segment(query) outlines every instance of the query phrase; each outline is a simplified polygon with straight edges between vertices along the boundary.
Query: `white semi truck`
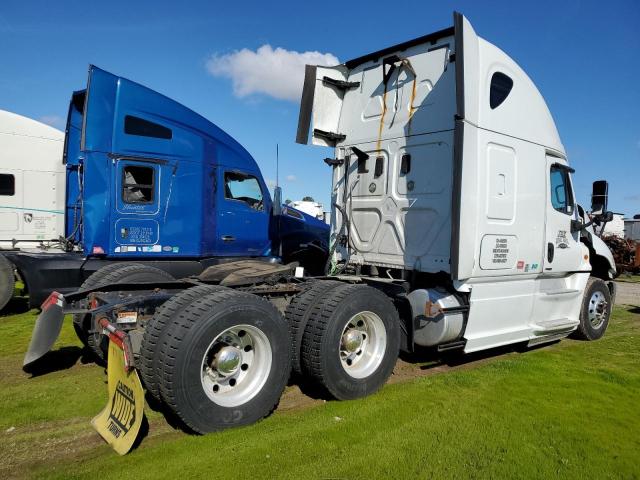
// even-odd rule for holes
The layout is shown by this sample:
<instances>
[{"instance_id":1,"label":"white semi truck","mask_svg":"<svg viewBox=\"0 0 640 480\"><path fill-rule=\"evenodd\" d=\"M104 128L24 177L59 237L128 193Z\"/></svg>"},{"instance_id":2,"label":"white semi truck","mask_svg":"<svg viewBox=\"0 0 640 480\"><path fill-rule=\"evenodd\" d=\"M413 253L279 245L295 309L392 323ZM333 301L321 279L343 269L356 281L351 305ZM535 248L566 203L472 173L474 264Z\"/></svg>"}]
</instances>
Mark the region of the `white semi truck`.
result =
<instances>
[{"instance_id":1,"label":"white semi truck","mask_svg":"<svg viewBox=\"0 0 640 480\"><path fill-rule=\"evenodd\" d=\"M535 345L571 335L588 340L600 339L607 327L613 302L615 266L610 252L593 231L583 209L576 204L566 154L543 98L523 70L501 50L479 37L462 15L455 13L453 27L331 67L307 66L297 141L335 147L335 157L324 160L333 168L332 256L326 277L300 278L294 265L267 264L250 260L210 267L198 276L172 282L147 267L126 265L104 273L109 282L65 296L54 293L45 304L24 362L27 369L51 348L66 312L89 316L93 331L109 337L109 403L93 425L121 454L131 447L141 422L144 389L176 415L190 431L202 433L259 420L274 409L292 371L305 381L315 382L334 399L353 399L376 392L391 375L400 349L411 351L420 346L467 353L513 343ZM598 181L591 212L594 219L607 220L605 187Z\"/></svg>"},{"instance_id":2,"label":"white semi truck","mask_svg":"<svg viewBox=\"0 0 640 480\"><path fill-rule=\"evenodd\" d=\"M314 217L325 222L325 218L329 212L325 212L322 204L313 200L297 200L292 202L291 202L290 206L296 209Z\"/></svg>"},{"instance_id":3,"label":"white semi truck","mask_svg":"<svg viewBox=\"0 0 640 480\"><path fill-rule=\"evenodd\" d=\"M455 314L445 314L440 322L427 321L415 333L414 341L430 345L463 341L465 353L520 341L539 342L577 331L596 337L596 324L581 324L581 305L596 296L598 308L609 311L615 268L611 253L601 240L583 227L584 213L575 202L567 157L551 115L541 94L526 73L505 53L477 35L468 21L457 14L455 27L352 60L336 67L308 67L302 106L298 142L306 142L309 119L313 121L312 143L335 147L333 186L335 255L334 271L410 280L412 285L408 296L415 317L423 314L424 306L437 303L441 310L456 307Z\"/></svg>"},{"instance_id":4,"label":"white semi truck","mask_svg":"<svg viewBox=\"0 0 640 480\"><path fill-rule=\"evenodd\" d=\"M13 294L14 273L12 264L2 256L2 251L58 249L58 239L64 232L65 170L62 160L64 133L52 127L26 117L0 109L0 311Z\"/></svg>"}]
</instances>

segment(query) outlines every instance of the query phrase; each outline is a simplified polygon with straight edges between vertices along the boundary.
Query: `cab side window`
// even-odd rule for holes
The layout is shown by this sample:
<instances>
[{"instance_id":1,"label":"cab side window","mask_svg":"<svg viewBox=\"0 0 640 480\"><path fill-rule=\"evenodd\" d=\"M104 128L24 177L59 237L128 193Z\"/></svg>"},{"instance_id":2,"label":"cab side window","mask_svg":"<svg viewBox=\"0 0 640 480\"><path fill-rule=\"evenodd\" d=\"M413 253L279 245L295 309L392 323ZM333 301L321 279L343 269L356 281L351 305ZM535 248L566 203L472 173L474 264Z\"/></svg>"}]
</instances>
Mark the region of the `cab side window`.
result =
<instances>
[{"instance_id":1,"label":"cab side window","mask_svg":"<svg viewBox=\"0 0 640 480\"><path fill-rule=\"evenodd\" d=\"M256 177L251 175L240 172L225 172L224 177L225 199L240 201L247 204L252 208L259 211L263 211L263 197L260 185Z\"/></svg>"},{"instance_id":2,"label":"cab side window","mask_svg":"<svg viewBox=\"0 0 640 480\"><path fill-rule=\"evenodd\" d=\"M558 211L569 215L573 213L573 200L568 170L553 165L550 170L550 197L553 208Z\"/></svg>"},{"instance_id":3,"label":"cab side window","mask_svg":"<svg viewBox=\"0 0 640 480\"><path fill-rule=\"evenodd\" d=\"M10 174L0 174L0 195L5 196L15 196L15 179L14 175Z\"/></svg>"},{"instance_id":4,"label":"cab side window","mask_svg":"<svg viewBox=\"0 0 640 480\"><path fill-rule=\"evenodd\" d=\"M122 198L124 203L133 204L146 204L153 203L154 181L154 168L150 167L128 165L123 168L122 193Z\"/></svg>"}]
</instances>

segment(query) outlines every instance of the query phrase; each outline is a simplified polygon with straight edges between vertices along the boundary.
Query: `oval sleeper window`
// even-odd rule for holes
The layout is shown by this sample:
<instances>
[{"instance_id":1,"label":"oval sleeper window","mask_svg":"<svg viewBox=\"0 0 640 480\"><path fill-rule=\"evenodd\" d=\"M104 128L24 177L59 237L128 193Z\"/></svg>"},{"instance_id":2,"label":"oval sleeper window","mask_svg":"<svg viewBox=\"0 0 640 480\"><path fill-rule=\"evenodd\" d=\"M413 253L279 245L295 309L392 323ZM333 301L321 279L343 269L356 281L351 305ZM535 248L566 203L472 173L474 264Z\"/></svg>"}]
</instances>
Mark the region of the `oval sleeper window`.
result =
<instances>
[{"instance_id":1,"label":"oval sleeper window","mask_svg":"<svg viewBox=\"0 0 640 480\"><path fill-rule=\"evenodd\" d=\"M490 106L492 110L502 104L509 94L513 86L513 80L508 76L500 72L496 72L492 75L490 89Z\"/></svg>"}]
</instances>

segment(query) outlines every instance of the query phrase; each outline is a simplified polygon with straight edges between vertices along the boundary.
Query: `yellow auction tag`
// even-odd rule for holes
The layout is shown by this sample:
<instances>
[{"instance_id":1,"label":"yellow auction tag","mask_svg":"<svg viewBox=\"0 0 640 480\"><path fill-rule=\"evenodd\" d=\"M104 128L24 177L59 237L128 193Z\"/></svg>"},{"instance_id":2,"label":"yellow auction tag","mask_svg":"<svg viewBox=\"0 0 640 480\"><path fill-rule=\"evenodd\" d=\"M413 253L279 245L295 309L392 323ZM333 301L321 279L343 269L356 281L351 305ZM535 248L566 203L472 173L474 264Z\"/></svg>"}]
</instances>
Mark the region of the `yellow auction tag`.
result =
<instances>
[{"instance_id":1,"label":"yellow auction tag","mask_svg":"<svg viewBox=\"0 0 640 480\"><path fill-rule=\"evenodd\" d=\"M136 438L142 424L144 404L144 392L137 373L134 368L127 371L125 361L125 354L121 346L110 338L108 357L108 389L109 401L106 407L92 421L92 425L105 441L111 445L118 454L123 455L129 452Z\"/></svg>"}]
</instances>

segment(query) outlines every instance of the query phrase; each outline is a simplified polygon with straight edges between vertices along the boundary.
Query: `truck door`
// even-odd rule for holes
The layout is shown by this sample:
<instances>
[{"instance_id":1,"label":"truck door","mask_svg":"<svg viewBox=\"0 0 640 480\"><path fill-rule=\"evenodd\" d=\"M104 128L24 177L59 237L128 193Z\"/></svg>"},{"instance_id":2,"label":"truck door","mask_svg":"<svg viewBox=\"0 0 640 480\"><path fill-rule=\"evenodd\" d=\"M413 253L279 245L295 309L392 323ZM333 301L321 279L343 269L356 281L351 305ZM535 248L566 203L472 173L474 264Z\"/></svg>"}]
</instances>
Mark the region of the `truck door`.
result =
<instances>
[{"instance_id":1,"label":"truck door","mask_svg":"<svg viewBox=\"0 0 640 480\"><path fill-rule=\"evenodd\" d=\"M217 255L224 256L258 256L268 254L270 249L268 205L265 204L266 191L257 174L223 167L218 169L218 173L216 193L217 207L216 237Z\"/></svg>"},{"instance_id":2,"label":"truck door","mask_svg":"<svg viewBox=\"0 0 640 480\"><path fill-rule=\"evenodd\" d=\"M578 236L579 232L571 232L571 221L577 218L577 214L571 182L570 174L573 170L555 157L546 156L547 178L546 229L546 241L544 247L544 273L561 273L575 271L580 267L582 253Z\"/></svg>"},{"instance_id":3,"label":"truck door","mask_svg":"<svg viewBox=\"0 0 640 480\"><path fill-rule=\"evenodd\" d=\"M115 210L111 214L116 245L116 252L125 253L140 249L146 252L161 253L161 246L158 242L160 226L157 218L160 208L160 187L162 179L162 163L149 161L129 159L125 158L117 158L113 182L116 187L113 191Z\"/></svg>"}]
</instances>

